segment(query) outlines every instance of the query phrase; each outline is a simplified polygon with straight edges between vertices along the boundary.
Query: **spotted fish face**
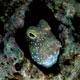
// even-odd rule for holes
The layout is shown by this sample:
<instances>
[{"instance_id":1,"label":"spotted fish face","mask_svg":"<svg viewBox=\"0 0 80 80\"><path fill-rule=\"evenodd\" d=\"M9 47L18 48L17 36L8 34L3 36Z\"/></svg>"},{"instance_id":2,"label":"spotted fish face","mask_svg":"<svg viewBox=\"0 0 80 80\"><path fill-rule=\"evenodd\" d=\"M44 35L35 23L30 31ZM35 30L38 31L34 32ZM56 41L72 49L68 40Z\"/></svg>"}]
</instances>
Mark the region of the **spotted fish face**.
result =
<instances>
[{"instance_id":1,"label":"spotted fish face","mask_svg":"<svg viewBox=\"0 0 80 80\"><path fill-rule=\"evenodd\" d=\"M60 52L61 43L60 45L60 43L56 38L51 31L51 29L47 22L45 20L41 20L37 26L32 26L28 28L26 32L27 38L27 39L30 43L29 47L32 59L40 65L41 65L47 68L51 67L51 66L57 62L58 56Z\"/></svg>"}]
</instances>

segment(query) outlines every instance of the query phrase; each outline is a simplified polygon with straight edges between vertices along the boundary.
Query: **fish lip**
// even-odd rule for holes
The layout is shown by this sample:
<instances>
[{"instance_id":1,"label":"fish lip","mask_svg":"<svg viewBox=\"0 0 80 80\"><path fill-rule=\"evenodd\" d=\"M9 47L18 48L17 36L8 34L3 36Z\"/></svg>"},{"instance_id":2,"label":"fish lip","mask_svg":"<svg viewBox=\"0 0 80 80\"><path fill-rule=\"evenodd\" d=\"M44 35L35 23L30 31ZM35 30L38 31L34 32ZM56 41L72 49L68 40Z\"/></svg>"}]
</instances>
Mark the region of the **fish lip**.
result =
<instances>
[{"instance_id":1,"label":"fish lip","mask_svg":"<svg viewBox=\"0 0 80 80\"><path fill-rule=\"evenodd\" d=\"M57 62L59 54L60 53L58 49L57 51L56 51L51 55L44 60L40 63L36 62L39 64L43 66L44 67L48 68L55 64Z\"/></svg>"}]
</instances>

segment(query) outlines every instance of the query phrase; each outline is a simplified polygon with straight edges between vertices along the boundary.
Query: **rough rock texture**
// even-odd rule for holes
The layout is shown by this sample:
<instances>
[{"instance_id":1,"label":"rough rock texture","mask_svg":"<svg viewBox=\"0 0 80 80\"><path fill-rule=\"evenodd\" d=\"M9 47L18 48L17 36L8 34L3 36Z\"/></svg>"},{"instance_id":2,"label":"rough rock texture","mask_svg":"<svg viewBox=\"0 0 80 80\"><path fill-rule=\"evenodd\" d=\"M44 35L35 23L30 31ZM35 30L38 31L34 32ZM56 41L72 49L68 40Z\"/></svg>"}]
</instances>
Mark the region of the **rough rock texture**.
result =
<instances>
[{"instance_id":1,"label":"rough rock texture","mask_svg":"<svg viewBox=\"0 0 80 80\"><path fill-rule=\"evenodd\" d=\"M79 24L80 18L80 9L79 11L80 2L77 0L4 0L0 0L0 41L0 80L80 80L80 22ZM42 66L37 64L32 58L31 53L29 50L29 45L31 44L27 41L26 40L26 31L29 27L30 26L36 26L39 22L39 21L43 19L50 25L51 31L52 33L61 44L62 46L59 53L58 59L54 65L50 66L50 68L46 68ZM53 46L55 47L54 44ZM44 52L45 54L45 49ZM46 39L47 41L47 38Z\"/></svg>"}]
</instances>

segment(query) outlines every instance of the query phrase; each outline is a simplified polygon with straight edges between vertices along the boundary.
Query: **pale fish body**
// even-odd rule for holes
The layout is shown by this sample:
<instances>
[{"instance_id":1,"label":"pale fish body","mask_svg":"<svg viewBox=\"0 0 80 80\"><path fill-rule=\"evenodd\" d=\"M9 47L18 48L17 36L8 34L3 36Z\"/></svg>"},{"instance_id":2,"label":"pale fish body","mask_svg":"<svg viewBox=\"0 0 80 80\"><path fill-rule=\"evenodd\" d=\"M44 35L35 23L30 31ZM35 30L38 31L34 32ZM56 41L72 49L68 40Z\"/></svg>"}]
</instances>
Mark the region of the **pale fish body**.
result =
<instances>
[{"instance_id":1,"label":"pale fish body","mask_svg":"<svg viewBox=\"0 0 80 80\"><path fill-rule=\"evenodd\" d=\"M32 26L28 28L26 32L27 38L27 39L30 43L29 47L32 59L38 64L43 66L44 67L48 68L55 64L57 62L59 54L60 54L60 50L61 44L56 38L51 31L51 29L47 22L44 20L40 20L39 24L36 26Z\"/></svg>"}]
</instances>

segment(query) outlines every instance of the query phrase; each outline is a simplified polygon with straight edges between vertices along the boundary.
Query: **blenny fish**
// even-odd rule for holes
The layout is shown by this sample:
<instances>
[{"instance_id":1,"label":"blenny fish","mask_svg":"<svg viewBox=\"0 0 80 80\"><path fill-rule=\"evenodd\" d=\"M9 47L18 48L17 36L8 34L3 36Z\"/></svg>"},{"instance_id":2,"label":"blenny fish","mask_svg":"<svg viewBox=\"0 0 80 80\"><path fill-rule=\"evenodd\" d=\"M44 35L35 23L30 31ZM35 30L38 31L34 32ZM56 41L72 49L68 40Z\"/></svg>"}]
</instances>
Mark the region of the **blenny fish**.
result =
<instances>
[{"instance_id":1,"label":"blenny fish","mask_svg":"<svg viewBox=\"0 0 80 80\"><path fill-rule=\"evenodd\" d=\"M56 38L51 31L51 27L49 25L45 20L41 19L38 24L37 26L31 26L27 29L26 34L27 41L29 41L29 48L31 55L32 59L38 64L46 68L48 68L55 64L57 62L59 54L60 54L61 43Z\"/></svg>"}]
</instances>

